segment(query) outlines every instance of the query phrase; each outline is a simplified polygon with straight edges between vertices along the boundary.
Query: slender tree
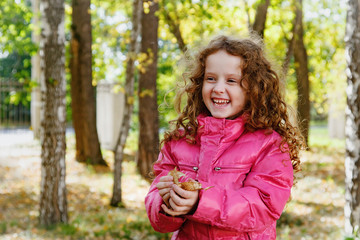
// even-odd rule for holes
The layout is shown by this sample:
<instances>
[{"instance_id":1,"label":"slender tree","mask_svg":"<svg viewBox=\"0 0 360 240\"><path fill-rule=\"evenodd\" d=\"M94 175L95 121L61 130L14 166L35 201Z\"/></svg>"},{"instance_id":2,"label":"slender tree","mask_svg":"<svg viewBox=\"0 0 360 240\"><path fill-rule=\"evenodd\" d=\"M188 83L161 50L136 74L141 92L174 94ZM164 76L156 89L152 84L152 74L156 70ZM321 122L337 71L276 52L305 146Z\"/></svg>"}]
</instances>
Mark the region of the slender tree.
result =
<instances>
[{"instance_id":1,"label":"slender tree","mask_svg":"<svg viewBox=\"0 0 360 240\"><path fill-rule=\"evenodd\" d=\"M55 223L68 221L65 178L65 151L66 147L65 136L66 125L65 108L65 42L64 19L64 0L40 0L40 7L42 14L41 49L40 53L42 70L41 73L41 92L42 96L41 121L41 181L40 204L40 212L39 217L41 225L50 225Z\"/></svg>"},{"instance_id":2,"label":"slender tree","mask_svg":"<svg viewBox=\"0 0 360 240\"><path fill-rule=\"evenodd\" d=\"M72 0L72 24L71 28L72 32L71 47L71 61L70 65L71 73L71 85L72 107L72 116L76 139L76 157L77 161L95 165L108 165L103 159L101 152L99 140L96 127L96 108L94 88L92 84L92 42L90 4L90 0Z\"/></svg>"},{"instance_id":3,"label":"slender tree","mask_svg":"<svg viewBox=\"0 0 360 240\"><path fill-rule=\"evenodd\" d=\"M351 234L360 227L360 0L348 0L347 20L345 38L346 47L347 75L347 91L346 128L346 150L345 169L346 173L345 212L345 230L347 234Z\"/></svg>"},{"instance_id":4,"label":"slender tree","mask_svg":"<svg viewBox=\"0 0 360 240\"><path fill-rule=\"evenodd\" d=\"M179 46L179 47L183 53L186 52L187 48L186 44L181 33L180 28L180 20L177 14L176 7L176 2L174 3L172 2L171 4L173 4L175 8L175 11L170 12L166 7L167 3L168 5L167 1L163 0L161 1L162 5L160 11L164 18L166 23L169 27L170 31L175 37ZM171 17L171 12L174 15L172 16Z\"/></svg>"},{"instance_id":5,"label":"slender tree","mask_svg":"<svg viewBox=\"0 0 360 240\"><path fill-rule=\"evenodd\" d=\"M298 19L297 25L295 33L294 50L295 69L297 81L298 96L297 105L298 119L299 117L300 122L299 124L301 132L305 139L306 143L308 143L308 138L310 118L310 102L309 95L310 87L309 78L308 61L308 57L303 39L304 32L303 27L303 22L302 17L303 13L302 8L302 0L296 0L296 15Z\"/></svg>"},{"instance_id":6,"label":"slender tree","mask_svg":"<svg viewBox=\"0 0 360 240\"><path fill-rule=\"evenodd\" d=\"M266 20L268 8L270 4L270 0L262 0L259 4L257 8L256 14L254 22L252 26L252 30L256 32L263 38L264 38L264 33Z\"/></svg>"},{"instance_id":7,"label":"slender tree","mask_svg":"<svg viewBox=\"0 0 360 240\"><path fill-rule=\"evenodd\" d=\"M142 0L133 0L132 27L133 25L131 36L130 47L127 58L126 73L125 92L124 115L120 131L114 151L115 160L114 163L114 174L113 195L111 201L111 206L117 206L121 205L122 200L121 181L122 171L121 167L124 154L124 150L126 141L130 127L132 112L133 112L134 96L135 68L135 61L138 51L138 47L137 40L140 33L140 27L142 4Z\"/></svg>"},{"instance_id":8,"label":"slender tree","mask_svg":"<svg viewBox=\"0 0 360 240\"><path fill-rule=\"evenodd\" d=\"M35 139L40 139L40 114L41 96L40 87L36 86L31 89L31 126L33 130L33 134ZM31 57L31 79L40 84L40 70L41 72L40 63L40 58L39 52ZM40 1L38 0L32 0L31 5L32 5L33 17L32 22L34 26L40 26L40 18L39 14L40 8L39 9ZM40 34L36 31L32 31L32 40L35 44L39 45L40 41Z\"/></svg>"},{"instance_id":9,"label":"slender tree","mask_svg":"<svg viewBox=\"0 0 360 240\"><path fill-rule=\"evenodd\" d=\"M139 119L140 123L139 132L139 143L137 159L137 164L139 172L146 180L150 181L149 173L152 172L152 164L157 158L159 150L159 121L157 99L157 90L156 86L157 72L158 38L158 18L156 14L158 10L158 2L154 0L149 1L143 0L144 5L144 9L142 12L142 19L141 23L142 27L141 34L142 34L141 49L141 54L145 57L141 63L142 66L140 71L139 80Z\"/></svg>"},{"instance_id":10,"label":"slender tree","mask_svg":"<svg viewBox=\"0 0 360 240\"><path fill-rule=\"evenodd\" d=\"M298 11L295 11L295 15L292 26L291 34L290 38L286 38L287 44L287 49L282 66L280 78L281 82L284 83L289 67L291 59L293 56L295 40L296 32L298 32L298 28L300 27L300 24L302 17L300 14L302 12Z\"/></svg>"}]
</instances>

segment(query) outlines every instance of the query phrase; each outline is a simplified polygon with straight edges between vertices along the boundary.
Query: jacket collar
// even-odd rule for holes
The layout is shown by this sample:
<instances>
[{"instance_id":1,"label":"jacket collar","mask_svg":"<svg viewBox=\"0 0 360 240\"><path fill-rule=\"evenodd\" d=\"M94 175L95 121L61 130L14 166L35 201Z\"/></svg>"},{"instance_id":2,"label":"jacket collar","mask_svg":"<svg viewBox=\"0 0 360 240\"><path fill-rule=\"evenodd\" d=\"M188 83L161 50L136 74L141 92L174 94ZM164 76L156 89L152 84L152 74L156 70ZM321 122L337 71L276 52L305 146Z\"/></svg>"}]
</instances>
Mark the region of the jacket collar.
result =
<instances>
[{"instance_id":1,"label":"jacket collar","mask_svg":"<svg viewBox=\"0 0 360 240\"><path fill-rule=\"evenodd\" d=\"M211 116L207 116L201 113L197 118L198 123L198 127L197 136L199 137L207 135L212 136L218 135L222 138L222 142L228 142L233 141L239 138L242 133L244 132L245 128L244 126L246 121L246 116L242 115L233 120L221 118L215 118Z\"/></svg>"}]
</instances>

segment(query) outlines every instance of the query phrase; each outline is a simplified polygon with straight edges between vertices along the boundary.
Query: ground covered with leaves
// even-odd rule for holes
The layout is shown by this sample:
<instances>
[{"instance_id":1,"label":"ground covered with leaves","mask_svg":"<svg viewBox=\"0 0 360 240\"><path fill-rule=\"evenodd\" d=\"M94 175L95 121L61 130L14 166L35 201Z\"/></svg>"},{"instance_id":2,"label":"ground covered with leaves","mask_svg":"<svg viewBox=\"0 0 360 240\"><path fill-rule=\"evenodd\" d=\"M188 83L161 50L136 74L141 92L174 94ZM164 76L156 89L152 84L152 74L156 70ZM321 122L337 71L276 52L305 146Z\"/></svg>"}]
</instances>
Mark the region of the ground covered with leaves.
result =
<instances>
[{"instance_id":1,"label":"ground covered with leaves","mask_svg":"<svg viewBox=\"0 0 360 240\"><path fill-rule=\"evenodd\" d=\"M171 235L158 233L153 231L148 221L144 207L144 198L149 187L148 183L137 174L135 164L130 156L123 164L123 179L122 183L124 208L109 207L112 191L112 169L99 169L83 165L74 161L74 139L72 135L68 134L66 166L67 170L66 183L67 181L69 223L57 225L46 229L38 225L39 207L40 178L41 174L40 146L38 141L32 140L30 136L20 132L16 134L0 133L0 239L150 239L169 239ZM344 218L343 214L344 200L344 140L329 140L325 128L314 128L311 132L310 142L312 150L302 153L303 171L298 176L296 185L293 189L291 201L287 204L286 208L277 225L278 239L292 239L296 240L311 239L344 239L343 232ZM112 153L104 151L105 158L112 167Z\"/></svg>"}]
</instances>

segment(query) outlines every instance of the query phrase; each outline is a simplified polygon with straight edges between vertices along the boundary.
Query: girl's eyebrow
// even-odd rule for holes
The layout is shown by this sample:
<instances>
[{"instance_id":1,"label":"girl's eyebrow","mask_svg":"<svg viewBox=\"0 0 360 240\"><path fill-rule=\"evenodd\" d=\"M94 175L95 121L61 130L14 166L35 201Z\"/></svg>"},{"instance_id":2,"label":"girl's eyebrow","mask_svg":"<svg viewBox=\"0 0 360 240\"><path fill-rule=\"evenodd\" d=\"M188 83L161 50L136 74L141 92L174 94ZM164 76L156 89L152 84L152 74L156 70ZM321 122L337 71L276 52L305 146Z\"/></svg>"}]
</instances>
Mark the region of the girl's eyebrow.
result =
<instances>
[{"instance_id":1,"label":"girl's eyebrow","mask_svg":"<svg viewBox=\"0 0 360 240\"><path fill-rule=\"evenodd\" d=\"M209 71L206 69L205 68L205 73L214 74L216 73Z\"/></svg>"},{"instance_id":2,"label":"girl's eyebrow","mask_svg":"<svg viewBox=\"0 0 360 240\"><path fill-rule=\"evenodd\" d=\"M232 77L237 78L241 76L241 74L237 74L233 73L231 74L227 74L228 77Z\"/></svg>"}]
</instances>

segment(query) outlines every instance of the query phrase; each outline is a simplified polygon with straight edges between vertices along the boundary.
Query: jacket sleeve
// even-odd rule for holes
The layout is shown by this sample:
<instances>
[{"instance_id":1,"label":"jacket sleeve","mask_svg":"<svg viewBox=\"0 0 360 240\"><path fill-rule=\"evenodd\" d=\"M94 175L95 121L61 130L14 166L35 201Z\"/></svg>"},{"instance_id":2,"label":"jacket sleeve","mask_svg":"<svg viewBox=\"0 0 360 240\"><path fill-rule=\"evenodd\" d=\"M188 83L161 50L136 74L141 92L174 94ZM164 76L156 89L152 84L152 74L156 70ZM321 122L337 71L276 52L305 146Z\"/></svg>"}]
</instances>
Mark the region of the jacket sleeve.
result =
<instances>
[{"instance_id":1,"label":"jacket sleeve","mask_svg":"<svg viewBox=\"0 0 360 240\"><path fill-rule=\"evenodd\" d=\"M174 169L176 165L171 155L170 150L170 143L166 143L162 149L157 160L154 165L154 172L156 176L150 187L150 189L145 199L145 205L148 217L152 226L154 230L162 233L171 232L178 230L185 221L185 217L174 217L166 215L161 208L161 204L163 204L163 201L156 187L160 177L167 175L169 171Z\"/></svg>"},{"instance_id":2,"label":"jacket sleeve","mask_svg":"<svg viewBox=\"0 0 360 240\"><path fill-rule=\"evenodd\" d=\"M266 228L277 220L280 216L290 195L293 182L293 170L290 158L289 153L283 153L279 148L279 134L277 139L272 138L263 149L243 183L243 188L235 189L216 186L200 193L199 203L197 209L193 215L187 216L189 219L232 231L246 232L255 231L259 231ZM212 184L201 182L204 188Z\"/></svg>"}]
</instances>

